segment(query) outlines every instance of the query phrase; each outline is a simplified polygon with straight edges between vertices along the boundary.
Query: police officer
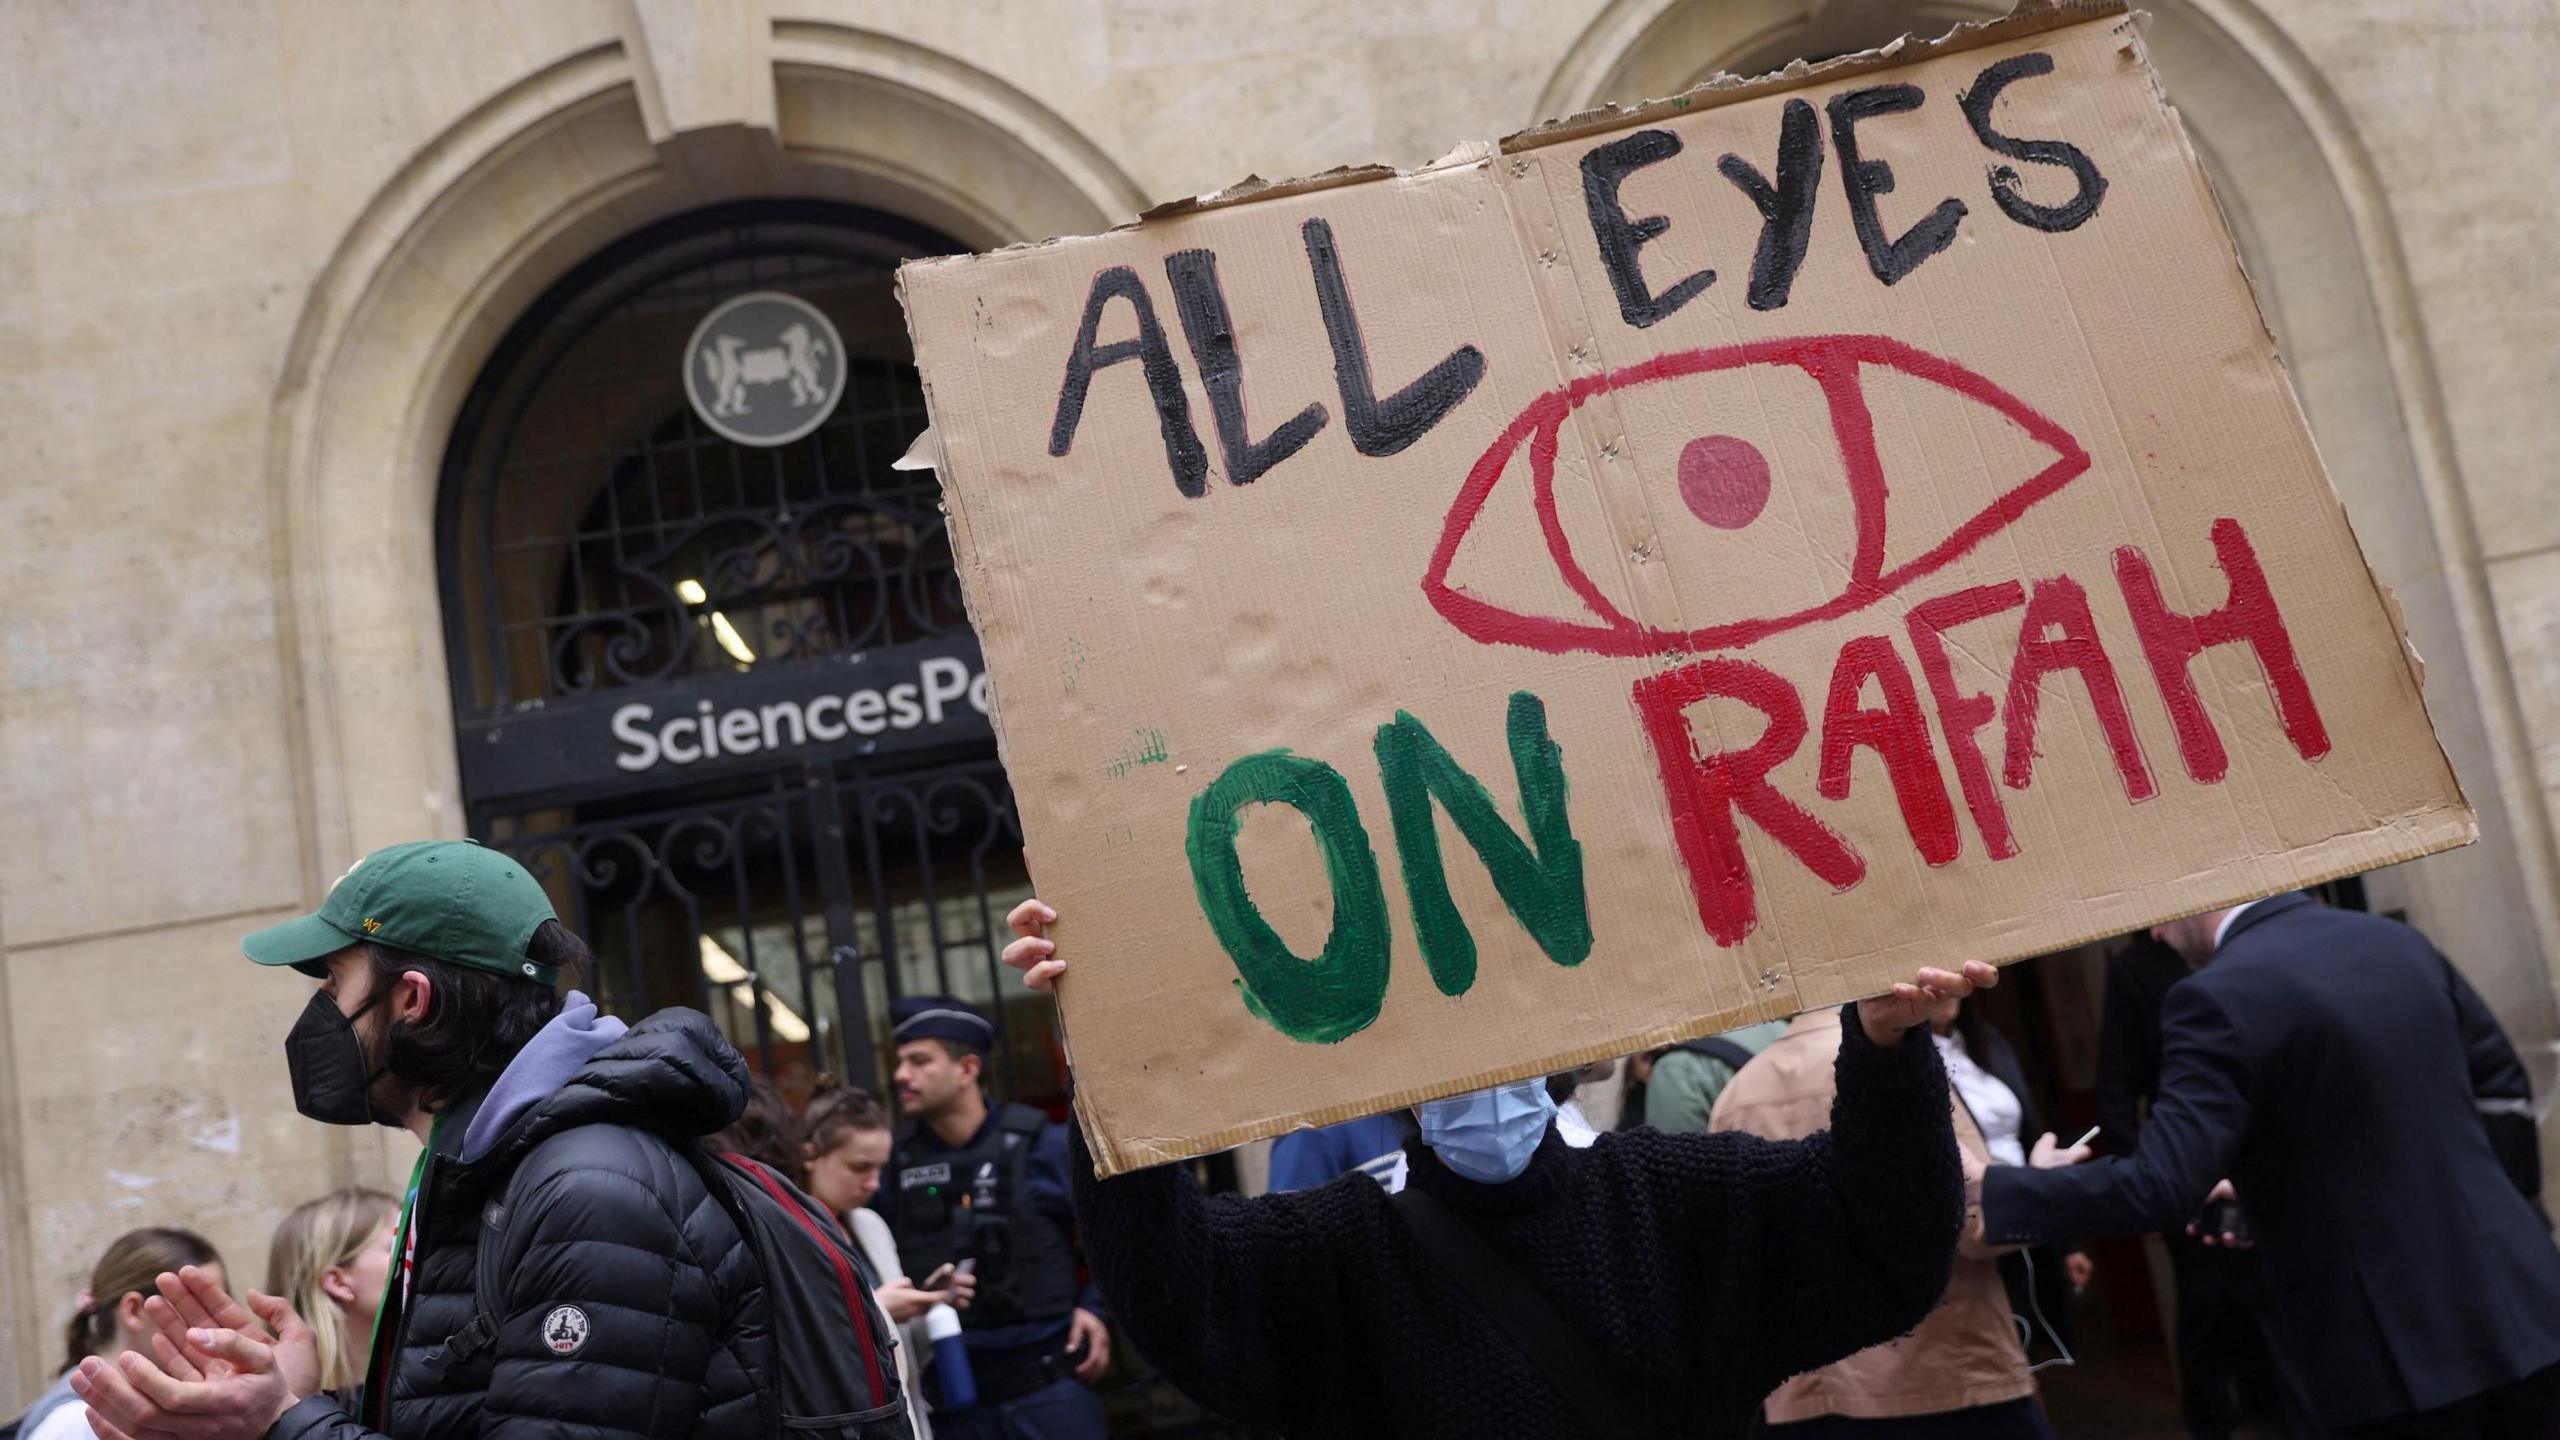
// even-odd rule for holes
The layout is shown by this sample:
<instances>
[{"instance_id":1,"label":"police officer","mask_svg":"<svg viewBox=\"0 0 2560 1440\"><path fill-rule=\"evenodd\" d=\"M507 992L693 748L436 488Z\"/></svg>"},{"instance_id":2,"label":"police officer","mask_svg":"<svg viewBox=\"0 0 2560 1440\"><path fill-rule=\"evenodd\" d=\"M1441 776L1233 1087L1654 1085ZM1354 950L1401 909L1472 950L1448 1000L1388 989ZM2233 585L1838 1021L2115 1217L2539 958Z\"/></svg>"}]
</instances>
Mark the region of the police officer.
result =
<instances>
[{"instance_id":1,"label":"police officer","mask_svg":"<svg viewBox=\"0 0 2560 1440\"><path fill-rule=\"evenodd\" d=\"M1035 1109L1015 1103L993 1110L980 1083L995 1028L976 1008L946 995L893 1002L894 1086L902 1115L882 1199L902 1258L914 1275L929 1276L946 1264L975 1263L976 1300L962 1318L978 1403L957 1413L940 1405L933 1422L944 1440L1025 1436L1041 1440L1100 1440L1107 1432L1099 1401L1087 1386L1108 1368L1111 1344L1096 1298L1078 1284L1079 1263L1072 1241L1067 1132Z\"/></svg>"}]
</instances>

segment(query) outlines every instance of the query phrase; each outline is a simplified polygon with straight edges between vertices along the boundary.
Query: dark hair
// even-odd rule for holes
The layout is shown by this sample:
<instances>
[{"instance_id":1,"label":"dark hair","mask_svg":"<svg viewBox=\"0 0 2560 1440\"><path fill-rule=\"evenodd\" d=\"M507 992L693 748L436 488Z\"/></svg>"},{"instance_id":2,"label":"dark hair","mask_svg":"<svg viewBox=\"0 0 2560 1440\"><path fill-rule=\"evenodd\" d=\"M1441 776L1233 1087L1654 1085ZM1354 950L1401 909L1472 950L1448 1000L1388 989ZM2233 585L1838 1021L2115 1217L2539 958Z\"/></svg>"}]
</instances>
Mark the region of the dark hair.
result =
<instances>
[{"instance_id":1,"label":"dark hair","mask_svg":"<svg viewBox=\"0 0 2560 1440\"><path fill-rule=\"evenodd\" d=\"M807 1160L800 1147L801 1127L785 1102L768 1082L758 1079L751 1082L746 1107L735 1122L709 1139L709 1149L737 1153L765 1164L805 1190L807 1185Z\"/></svg>"},{"instance_id":2,"label":"dark hair","mask_svg":"<svg viewBox=\"0 0 2560 1440\"><path fill-rule=\"evenodd\" d=\"M1979 1065L1984 1059L1987 1047L1995 1041L1985 1036L1991 1028L1978 1007L1970 1003L1962 1003L1951 1025L1952 1030L1964 1041L1968 1053Z\"/></svg>"},{"instance_id":3,"label":"dark hair","mask_svg":"<svg viewBox=\"0 0 2560 1440\"><path fill-rule=\"evenodd\" d=\"M156 1276L186 1267L221 1264L221 1256L207 1240L192 1231L174 1228L146 1228L128 1232L112 1242L94 1267L88 1286L89 1299L73 1314L65 1330L66 1357L60 1370L68 1372L114 1337L116 1312L125 1297L138 1292L153 1292Z\"/></svg>"},{"instance_id":4,"label":"dark hair","mask_svg":"<svg viewBox=\"0 0 2560 1440\"><path fill-rule=\"evenodd\" d=\"M891 1129L890 1116L877 1098L863 1088L847 1084L829 1075L821 1075L801 1116L798 1128L810 1151L820 1155L835 1149L850 1134L862 1131Z\"/></svg>"},{"instance_id":5,"label":"dark hair","mask_svg":"<svg viewBox=\"0 0 2560 1440\"><path fill-rule=\"evenodd\" d=\"M424 1020L392 1025L387 1060L392 1075L419 1088L421 1107L434 1114L492 1085L525 1044L561 1011L560 990L521 978L453 964L370 941L365 944L378 994L407 970L425 974L432 983L430 1007ZM585 943L555 920L543 922L526 945L527 960L555 969L564 982L579 983L592 960Z\"/></svg>"}]
</instances>

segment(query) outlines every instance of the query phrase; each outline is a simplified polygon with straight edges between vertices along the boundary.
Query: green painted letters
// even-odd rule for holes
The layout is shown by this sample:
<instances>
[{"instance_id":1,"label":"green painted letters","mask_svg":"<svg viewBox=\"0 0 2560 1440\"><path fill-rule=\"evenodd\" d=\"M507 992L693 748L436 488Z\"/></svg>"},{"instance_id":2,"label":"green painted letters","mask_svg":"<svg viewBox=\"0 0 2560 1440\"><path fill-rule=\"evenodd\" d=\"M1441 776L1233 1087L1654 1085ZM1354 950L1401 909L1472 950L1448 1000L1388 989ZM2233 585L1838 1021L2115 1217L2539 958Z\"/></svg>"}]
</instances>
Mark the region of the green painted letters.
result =
<instances>
[{"instance_id":1,"label":"green painted letters","mask_svg":"<svg viewBox=\"0 0 2560 1440\"><path fill-rule=\"evenodd\" d=\"M1593 942L1579 845L1571 833L1560 748L1550 739L1542 701L1527 691L1513 693L1508 710L1509 743L1529 837L1526 845L1505 822L1484 786L1459 765L1418 720L1403 711L1377 732L1375 746L1418 938L1434 982L1445 995L1459 995L1470 989L1476 975L1476 945L1448 890L1432 807L1435 797L1488 869L1497 891L1513 915L1555 963L1573 967L1588 957Z\"/></svg>"},{"instance_id":2,"label":"green painted letters","mask_svg":"<svg viewBox=\"0 0 2560 1440\"><path fill-rule=\"evenodd\" d=\"M1336 1043L1375 1021L1388 984L1390 935L1376 858L1345 779L1325 763L1276 750L1239 758L1193 801L1186 845L1197 896L1213 932L1238 969L1244 1002L1252 1012L1295 1040L1314 1043ZM1321 954L1311 961L1295 956L1261 915L1246 889L1237 842L1241 809L1251 803L1288 804L1308 818L1324 858L1334 906L1332 926Z\"/></svg>"}]
</instances>

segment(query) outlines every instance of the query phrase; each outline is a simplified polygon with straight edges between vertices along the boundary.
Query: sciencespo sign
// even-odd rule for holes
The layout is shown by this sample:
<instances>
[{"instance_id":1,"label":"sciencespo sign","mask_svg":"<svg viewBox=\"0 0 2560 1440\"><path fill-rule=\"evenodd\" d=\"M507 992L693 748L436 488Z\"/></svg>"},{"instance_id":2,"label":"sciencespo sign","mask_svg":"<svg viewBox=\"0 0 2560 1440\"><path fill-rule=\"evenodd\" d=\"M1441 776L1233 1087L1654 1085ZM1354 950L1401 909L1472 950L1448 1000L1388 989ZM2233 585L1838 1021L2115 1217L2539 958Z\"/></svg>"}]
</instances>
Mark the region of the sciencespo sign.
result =
<instances>
[{"instance_id":1,"label":"sciencespo sign","mask_svg":"<svg viewBox=\"0 0 2560 1440\"><path fill-rule=\"evenodd\" d=\"M467 788L477 801L605 791L755 765L883 754L988 738L988 683L974 637L964 633L902 646L631 687L573 706L533 706L499 717L464 722L460 747Z\"/></svg>"}]
</instances>

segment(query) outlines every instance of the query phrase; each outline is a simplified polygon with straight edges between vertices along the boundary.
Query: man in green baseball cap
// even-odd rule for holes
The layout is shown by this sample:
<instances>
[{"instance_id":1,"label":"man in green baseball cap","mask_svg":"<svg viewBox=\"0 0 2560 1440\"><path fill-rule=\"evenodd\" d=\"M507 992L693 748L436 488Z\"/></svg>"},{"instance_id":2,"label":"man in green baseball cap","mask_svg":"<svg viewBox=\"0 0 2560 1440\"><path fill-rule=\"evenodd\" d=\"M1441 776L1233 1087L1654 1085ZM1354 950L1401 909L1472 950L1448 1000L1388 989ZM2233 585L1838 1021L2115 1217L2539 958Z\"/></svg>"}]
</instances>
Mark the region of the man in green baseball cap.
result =
<instances>
[{"instance_id":1,"label":"man in green baseball cap","mask_svg":"<svg viewBox=\"0 0 2560 1440\"><path fill-rule=\"evenodd\" d=\"M334 885L318 911L246 936L241 945L249 958L263 965L290 965L316 978L326 978L326 959L351 946L373 941L451 963L554 985L557 970L528 958L528 948L542 924L556 919L550 900L527 870L505 854L468 841L423 841L390 846L361 859Z\"/></svg>"},{"instance_id":2,"label":"man in green baseball cap","mask_svg":"<svg viewBox=\"0 0 2560 1440\"><path fill-rule=\"evenodd\" d=\"M761 1434L758 1363L771 1361L738 1318L763 1314L762 1284L745 1238L681 1152L735 1120L747 1101L747 1069L706 1015L677 1008L628 1026L562 985L589 964L587 946L559 922L539 882L510 856L466 841L399 844L367 855L337 881L317 911L245 937L242 949L257 964L293 968L322 982L284 1044L296 1108L314 1120L406 1127L425 1147L411 1178L362 1392L352 1399L320 1393L312 1333L284 1300L252 1292L245 1307L198 1270L163 1277L147 1309L163 1344L80 1366L71 1384L110 1433L196 1440L352 1440L514 1432L736 1437Z\"/></svg>"},{"instance_id":3,"label":"man in green baseball cap","mask_svg":"<svg viewBox=\"0 0 2560 1440\"><path fill-rule=\"evenodd\" d=\"M584 967L586 948L561 925L539 883L513 858L471 842L425 841L392 846L364 857L333 885L319 910L245 937L242 950L261 965L288 966L324 981L285 1043L296 1103L303 1115L328 1123L418 1126L496 1080L523 1041L558 1014L560 972ZM390 1007L371 1044L357 1029L377 1004ZM416 1027L437 1010L441 1043L424 1045Z\"/></svg>"}]
</instances>

